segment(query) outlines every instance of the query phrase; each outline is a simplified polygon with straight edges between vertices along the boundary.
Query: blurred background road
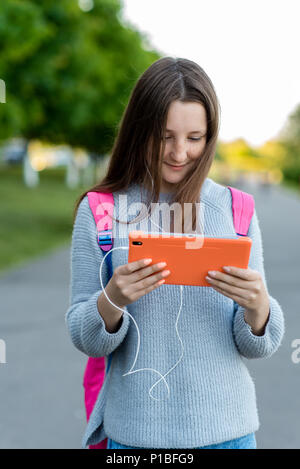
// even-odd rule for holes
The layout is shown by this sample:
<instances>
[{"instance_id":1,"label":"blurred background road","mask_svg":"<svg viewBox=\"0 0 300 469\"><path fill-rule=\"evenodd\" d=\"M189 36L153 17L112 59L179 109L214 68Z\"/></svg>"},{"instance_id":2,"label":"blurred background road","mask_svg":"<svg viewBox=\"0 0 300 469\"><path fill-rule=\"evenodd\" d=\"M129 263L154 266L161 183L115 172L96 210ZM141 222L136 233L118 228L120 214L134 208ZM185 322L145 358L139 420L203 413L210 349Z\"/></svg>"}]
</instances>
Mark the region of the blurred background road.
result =
<instances>
[{"instance_id":1,"label":"blurred background road","mask_svg":"<svg viewBox=\"0 0 300 469\"><path fill-rule=\"evenodd\" d=\"M76 448L80 447L85 421L82 387L82 379L86 357L74 347L68 335L64 320L68 305L69 261L69 245L18 269L14 270L0 279L1 314L0 325L1 337L6 341L6 364L0 364L0 435L0 448Z\"/></svg>"},{"instance_id":2,"label":"blurred background road","mask_svg":"<svg viewBox=\"0 0 300 469\"><path fill-rule=\"evenodd\" d=\"M1 313L0 318L1 337L5 339L7 350L6 364L0 364L0 435L0 448L79 448L85 427L82 380L86 357L73 346L67 332L64 316L68 307L70 246L66 245L19 268L11 270L0 278ZM270 293L279 301L285 314L286 331L283 343L277 353L269 359L245 360L256 385L258 407L261 425L257 436L258 448L300 448L300 436L298 428L300 376L300 365L291 361L291 342L300 336L299 306L300 302L299 280L300 276L300 252L299 248L300 230L300 198L288 189L273 187L267 188L245 183L235 186L254 194L263 237L266 275Z\"/></svg>"}]
</instances>

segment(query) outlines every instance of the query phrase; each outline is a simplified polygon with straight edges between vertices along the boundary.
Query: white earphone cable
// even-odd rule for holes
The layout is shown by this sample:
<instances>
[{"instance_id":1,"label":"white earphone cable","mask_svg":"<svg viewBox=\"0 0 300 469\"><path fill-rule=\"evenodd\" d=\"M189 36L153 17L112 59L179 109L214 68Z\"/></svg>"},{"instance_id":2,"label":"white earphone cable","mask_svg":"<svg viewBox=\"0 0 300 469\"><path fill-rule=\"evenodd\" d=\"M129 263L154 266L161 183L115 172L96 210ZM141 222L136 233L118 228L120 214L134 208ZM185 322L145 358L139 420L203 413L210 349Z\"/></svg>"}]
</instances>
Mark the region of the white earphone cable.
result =
<instances>
[{"instance_id":1,"label":"white earphone cable","mask_svg":"<svg viewBox=\"0 0 300 469\"><path fill-rule=\"evenodd\" d=\"M127 250L130 248L122 246L113 248L106 253L101 263L99 271L99 275L102 291L110 304L124 313L128 314L131 318L135 325L137 331L138 337L138 341L136 355L133 363L129 371L123 374L122 376L126 376L140 371L153 371L159 375L160 379L153 385L149 391L149 396L155 400L160 400L151 395L152 390L162 379L167 388L168 394L168 399L170 396L170 392L168 384L165 378L179 363L183 357L184 349L183 343L179 334L177 326L181 311L182 307L183 291L183 285L180 285L180 306L177 317L175 325L177 335L181 344L182 349L182 353L179 359L175 365L168 370L168 372L163 375L158 371L152 368L142 368L137 370L133 370L137 359L140 347L140 334L138 326L135 320L131 314L127 311L114 304L110 299L107 294L103 285L102 276L102 268L104 261L106 257L111 251L119 249ZM152 219L152 221L156 226L164 231L161 227L155 224ZM153 187L153 181L150 173L149 172L152 182ZM147 165L146 166L149 173Z\"/></svg>"},{"instance_id":2,"label":"white earphone cable","mask_svg":"<svg viewBox=\"0 0 300 469\"><path fill-rule=\"evenodd\" d=\"M151 392L154 386L156 386L162 379L168 390L168 397L169 399L170 392L168 384L165 379L165 378L178 364L181 360L183 355L183 351L184 349L183 344L178 332L177 325L181 310L182 304L182 292L184 286L180 285L181 289L181 303L176 322L176 331L182 347L182 354L180 358L176 364L164 375L163 375L158 371L152 368L142 368L137 370L133 370L138 356L140 345L140 334L138 326L135 320L131 314L127 311L114 304L110 299L107 294L103 285L102 276L102 268L104 261L106 257L111 251L119 249L128 250L128 247L115 247L106 253L101 263L100 267L99 276L102 290L105 296L111 305L112 305L116 308L125 313L129 315L133 321L137 330L138 337L138 341L136 355L133 363L129 371L122 375L125 376L140 371L147 370L156 372L161 378L153 385L149 391L150 397L156 400L160 400L152 396Z\"/></svg>"}]
</instances>

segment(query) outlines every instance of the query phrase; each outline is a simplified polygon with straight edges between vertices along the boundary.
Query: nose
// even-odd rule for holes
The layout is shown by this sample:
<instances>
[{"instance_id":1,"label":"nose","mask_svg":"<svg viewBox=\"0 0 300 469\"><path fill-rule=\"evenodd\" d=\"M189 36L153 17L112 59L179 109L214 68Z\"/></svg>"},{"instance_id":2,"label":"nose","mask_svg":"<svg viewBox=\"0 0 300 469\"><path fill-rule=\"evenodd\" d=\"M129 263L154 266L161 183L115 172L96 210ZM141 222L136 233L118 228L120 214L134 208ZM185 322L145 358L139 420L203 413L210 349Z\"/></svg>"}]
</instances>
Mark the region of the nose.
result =
<instances>
[{"instance_id":1,"label":"nose","mask_svg":"<svg viewBox=\"0 0 300 469\"><path fill-rule=\"evenodd\" d=\"M186 162L188 158L187 152L187 148L186 144L179 141L175 141L170 152L170 155L171 161L178 165L182 164Z\"/></svg>"}]
</instances>

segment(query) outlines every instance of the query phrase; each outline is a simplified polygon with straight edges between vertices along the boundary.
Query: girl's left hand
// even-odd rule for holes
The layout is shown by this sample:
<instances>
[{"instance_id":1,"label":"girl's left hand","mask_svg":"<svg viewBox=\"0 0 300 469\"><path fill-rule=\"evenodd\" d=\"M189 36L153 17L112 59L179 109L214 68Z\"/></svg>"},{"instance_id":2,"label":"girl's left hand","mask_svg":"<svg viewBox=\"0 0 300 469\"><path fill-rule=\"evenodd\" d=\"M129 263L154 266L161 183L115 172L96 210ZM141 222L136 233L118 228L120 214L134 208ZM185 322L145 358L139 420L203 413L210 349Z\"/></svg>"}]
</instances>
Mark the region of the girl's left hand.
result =
<instances>
[{"instance_id":1,"label":"girl's left hand","mask_svg":"<svg viewBox=\"0 0 300 469\"><path fill-rule=\"evenodd\" d=\"M255 335L263 335L266 323L267 323L270 311L269 296L260 273L249 268L247 269L238 268L233 266L228 266L229 271L225 270L227 266L222 268L226 273L215 271L208 271L207 282L217 291L233 300L245 309L244 319L250 325L252 330Z\"/></svg>"}]
</instances>

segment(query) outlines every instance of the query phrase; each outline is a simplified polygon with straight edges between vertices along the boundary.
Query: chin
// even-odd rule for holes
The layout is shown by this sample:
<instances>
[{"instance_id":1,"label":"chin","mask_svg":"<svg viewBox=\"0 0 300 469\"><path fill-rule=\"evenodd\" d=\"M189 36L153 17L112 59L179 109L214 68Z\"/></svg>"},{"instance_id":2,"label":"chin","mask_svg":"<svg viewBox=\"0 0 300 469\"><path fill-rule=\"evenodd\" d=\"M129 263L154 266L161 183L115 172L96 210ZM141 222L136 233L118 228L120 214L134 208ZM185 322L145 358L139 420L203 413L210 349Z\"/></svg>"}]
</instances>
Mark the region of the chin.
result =
<instances>
[{"instance_id":1,"label":"chin","mask_svg":"<svg viewBox=\"0 0 300 469\"><path fill-rule=\"evenodd\" d=\"M177 175L177 178L176 175L172 176L174 177L167 176L169 177L165 177L163 176L164 181L167 183L171 184L175 184L179 182L183 179L183 176L181 175Z\"/></svg>"}]
</instances>

